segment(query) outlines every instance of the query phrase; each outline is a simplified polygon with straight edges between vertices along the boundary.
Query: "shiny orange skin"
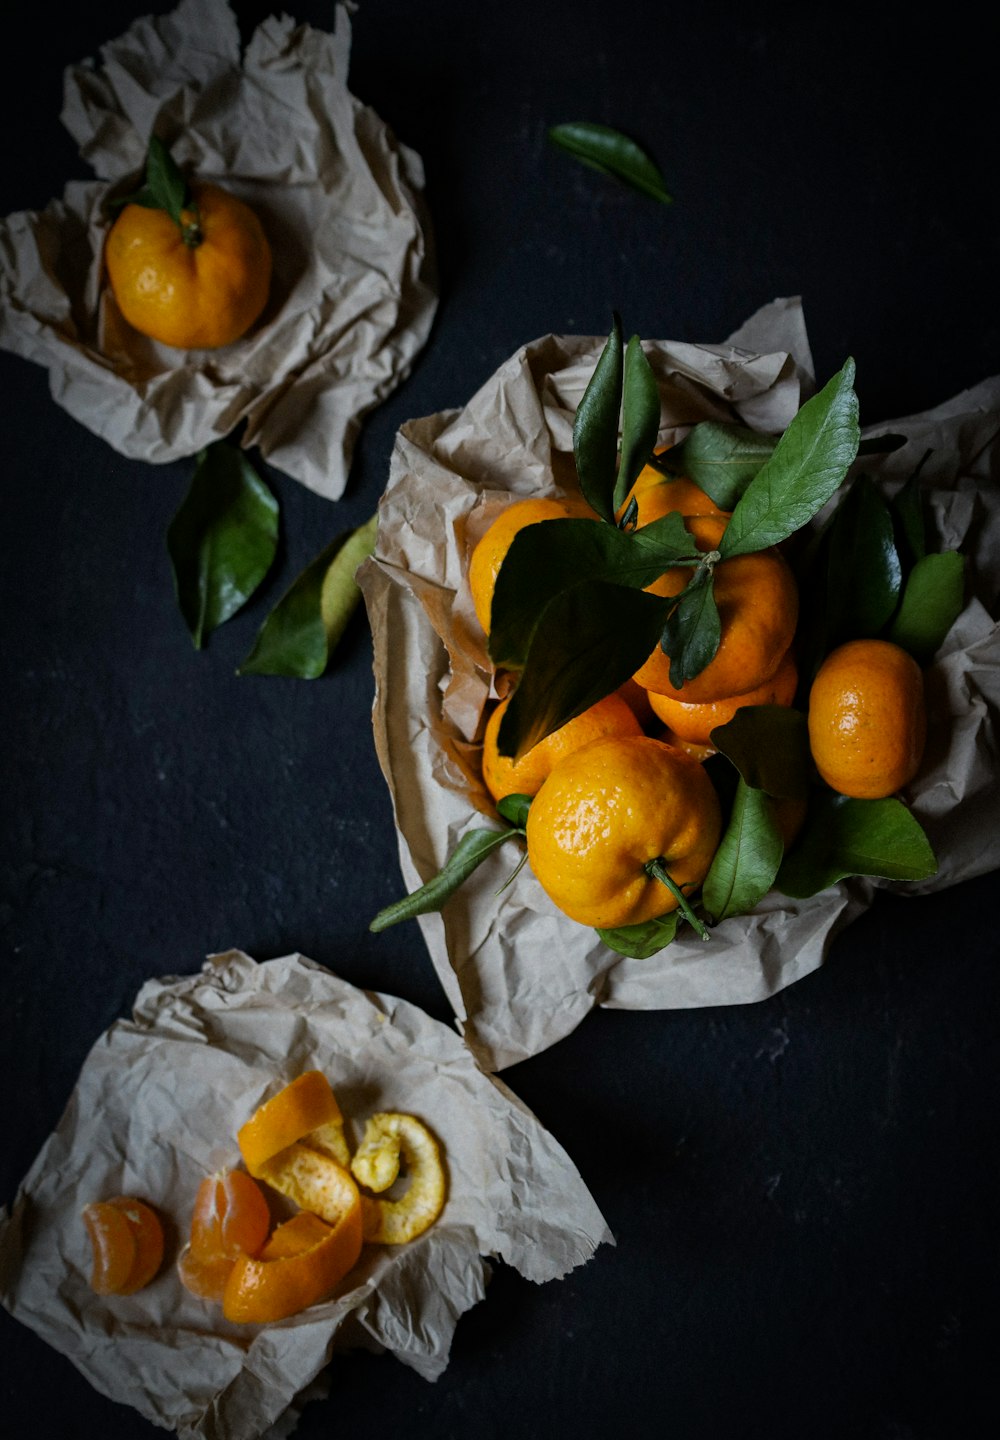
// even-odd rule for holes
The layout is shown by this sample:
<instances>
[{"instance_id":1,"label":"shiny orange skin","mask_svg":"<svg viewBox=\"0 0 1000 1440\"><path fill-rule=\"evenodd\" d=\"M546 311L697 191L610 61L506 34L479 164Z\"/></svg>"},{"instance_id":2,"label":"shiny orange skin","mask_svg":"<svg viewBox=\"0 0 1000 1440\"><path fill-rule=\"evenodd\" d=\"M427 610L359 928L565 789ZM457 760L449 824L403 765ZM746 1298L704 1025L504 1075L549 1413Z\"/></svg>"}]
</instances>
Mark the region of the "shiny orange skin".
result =
<instances>
[{"instance_id":1,"label":"shiny orange skin","mask_svg":"<svg viewBox=\"0 0 1000 1440\"><path fill-rule=\"evenodd\" d=\"M612 737L591 742L559 761L533 800L526 825L528 861L543 888L560 911L579 923L601 929L643 922L674 911L678 901L668 888L645 872L646 863L659 859L676 884L686 890L701 884L719 843L723 819L717 794L703 767L657 739L643 735Z\"/></svg>"},{"instance_id":2,"label":"shiny orange skin","mask_svg":"<svg viewBox=\"0 0 1000 1440\"><path fill-rule=\"evenodd\" d=\"M489 718L484 735L482 765L484 781L495 801L511 794L535 795L555 765L566 755L592 740L615 734L642 734L642 727L631 707L619 694L613 692L540 741L518 760L498 754L497 738L501 722L510 702L510 695L497 705Z\"/></svg>"},{"instance_id":3,"label":"shiny orange skin","mask_svg":"<svg viewBox=\"0 0 1000 1440\"><path fill-rule=\"evenodd\" d=\"M926 739L926 711L922 670L910 654L889 641L861 638L842 645L826 656L811 686L808 707L808 730L811 753L821 778L836 792L855 798L872 799L889 797L908 784L919 771Z\"/></svg>"},{"instance_id":4,"label":"shiny orange skin","mask_svg":"<svg viewBox=\"0 0 1000 1440\"><path fill-rule=\"evenodd\" d=\"M788 651L773 676L751 691L701 704L692 704L650 691L649 698L652 710L679 739L701 746L711 746L711 731L731 720L739 708L749 705L769 705L790 706L795 698L798 680L798 670L792 652Z\"/></svg>"},{"instance_id":5,"label":"shiny orange skin","mask_svg":"<svg viewBox=\"0 0 1000 1440\"><path fill-rule=\"evenodd\" d=\"M161 1266L164 1250L164 1235L161 1221L153 1208L135 1197L118 1195L103 1201L91 1202L84 1207L82 1215L92 1249L93 1263L90 1280L91 1288L98 1294L132 1294L149 1284Z\"/></svg>"},{"instance_id":6,"label":"shiny orange skin","mask_svg":"<svg viewBox=\"0 0 1000 1440\"><path fill-rule=\"evenodd\" d=\"M701 672L677 689L669 679L670 659L658 645L633 678L646 689L688 704L707 704L755 689L773 678L791 645L798 619L798 587L790 566L776 548L719 561L714 570L714 595L719 614L721 637L716 655ZM691 517L686 523L700 549L707 551L717 547L726 523L724 519ZM690 580L691 569L675 566L647 588L651 593L667 596L678 594Z\"/></svg>"},{"instance_id":7,"label":"shiny orange skin","mask_svg":"<svg viewBox=\"0 0 1000 1440\"><path fill-rule=\"evenodd\" d=\"M515 501L502 510L489 525L473 549L469 562L468 579L476 615L485 633L489 635L493 592L498 574L515 535L528 526L546 520L583 516L597 518L582 502L546 497L533 497Z\"/></svg>"},{"instance_id":8,"label":"shiny orange skin","mask_svg":"<svg viewBox=\"0 0 1000 1440\"><path fill-rule=\"evenodd\" d=\"M202 239L197 245L186 244L182 230L166 211L130 204L125 206L109 231L105 248L105 263L112 292L123 317L136 330L170 347L184 349L211 349L230 345L246 333L262 312L268 298L272 271L271 249L258 217L246 204L215 185L203 184L192 187ZM195 211L183 211L185 223L195 221Z\"/></svg>"},{"instance_id":9,"label":"shiny orange skin","mask_svg":"<svg viewBox=\"0 0 1000 1440\"><path fill-rule=\"evenodd\" d=\"M616 517L619 521L626 512L630 501L634 498L637 505L636 528L640 528L669 513L678 512L685 516L707 517L728 517L728 512L722 511L698 485L687 477L669 477L650 464L643 468L635 482L629 496ZM660 454L671 447L660 447L656 453Z\"/></svg>"}]
</instances>

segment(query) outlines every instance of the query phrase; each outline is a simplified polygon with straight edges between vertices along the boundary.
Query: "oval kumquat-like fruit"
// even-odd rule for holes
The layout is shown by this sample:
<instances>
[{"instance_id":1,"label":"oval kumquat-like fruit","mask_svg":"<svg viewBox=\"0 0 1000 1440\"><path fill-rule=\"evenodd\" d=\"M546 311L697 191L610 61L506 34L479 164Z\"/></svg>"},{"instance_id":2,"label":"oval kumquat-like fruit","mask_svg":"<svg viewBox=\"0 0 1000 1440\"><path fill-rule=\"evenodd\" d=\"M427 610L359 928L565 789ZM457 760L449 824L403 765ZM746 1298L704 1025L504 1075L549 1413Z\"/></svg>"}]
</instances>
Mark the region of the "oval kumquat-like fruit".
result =
<instances>
[{"instance_id":1,"label":"oval kumquat-like fruit","mask_svg":"<svg viewBox=\"0 0 1000 1440\"><path fill-rule=\"evenodd\" d=\"M833 650L821 664L810 689L807 720L810 749L819 775L833 790L853 798L887 798L908 784L917 774L924 752L927 722L922 670L910 654L892 642L877 639L856 639Z\"/></svg>"}]
</instances>

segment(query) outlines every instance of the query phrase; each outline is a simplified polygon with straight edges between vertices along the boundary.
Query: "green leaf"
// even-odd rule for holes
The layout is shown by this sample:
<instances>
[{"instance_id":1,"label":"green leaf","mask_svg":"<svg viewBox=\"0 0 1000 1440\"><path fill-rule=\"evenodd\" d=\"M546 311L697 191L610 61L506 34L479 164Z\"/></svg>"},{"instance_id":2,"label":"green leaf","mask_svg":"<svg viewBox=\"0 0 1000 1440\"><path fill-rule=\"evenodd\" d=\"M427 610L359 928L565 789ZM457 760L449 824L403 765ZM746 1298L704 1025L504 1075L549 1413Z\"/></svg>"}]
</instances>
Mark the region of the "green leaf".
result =
<instances>
[{"instance_id":1,"label":"green leaf","mask_svg":"<svg viewBox=\"0 0 1000 1440\"><path fill-rule=\"evenodd\" d=\"M624 683L646 661L657 643L669 601L642 591L600 581L585 581L556 595L545 608L534 630L524 669L501 722L497 739L499 754L520 757L536 743Z\"/></svg>"},{"instance_id":2,"label":"green leaf","mask_svg":"<svg viewBox=\"0 0 1000 1440\"><path fill-rule=\"evenodd\" d=\"M695 677L710 663L718 649L721 636L721 624L715 598L712 572L706 567L697 571L678 597L667 618L661 634L660 646L670 658L669 676L671 685L680 690L686 681Z\"/></svg>"},{"instance_id":3,"label":"green leaf","mask_svg":"<svg viewBox=\"0 0 1000 1440\"><path fill-rule=\"evenodd\" d=\"M278 501L240 450L222 440L200 452L188 494L170 524L167 539L178 603L197 649L209 633L237 612L259 586L274 560L278 533Z\"/></svg>"},{"instance_id":4,"label":"green leaf","mask_svg":"<svg viewBox=\"0 0 1000 1440\"><path fill-rule=\"evenodd\" d=\"M750 787L741 779L738 784L728 824L702 887L702 904L715 923L751 911L772 887L782 860L783 844L775 816L772 799L761 790Z\"/></svg>"},{"instance_id":5,"label":"green leaf","mask_svg":"<svg viewBox=\"0 0 1000 1440\"><path fill-rule=\"evenodd\" d=\"M902 586L902 569L895 542L892 517L883 496L867 476L861 475L850 486L833 515L828 534L826 613L827 634L832 644L848 639L877 636L894 613Z\"/></svg>"},{"instance_id":6,"label":"green leaf","mask_svg":"<svg viewBox=\"0 0 1000 1440\"><path fill-rule=\"evenodd\" d=\"M564 123L550 128L548 134L551 141L589 166L617 179L646 195L663 203L670 203L672 198L666 189L662 174L653 160L637 143L615 129L596 123L580 121Z\"/></svg>"},{"instance_id":7,"label":"green leaf","mask_svg":"<svg viewBox=\"0 0 1000 1440\"><path fill-rule=\"evenodd\" d=\"M638 959L648 959L674 941L681 916L676 910L666 916L637 924L613 929L598 929L596 933L609 948L626 957Z\"/></svg>"},{"instance_id":8,"label":"green leaf","mask_svg":"<svg viewBox=\"0 0 1000 1440\"><path fill-rule=\"evenodd\" d=\"M800 798L806 794L810 783L811 764L806 715L789 707L772 705L742 706L728 723L711 730L711 742L736 768L745 784L777 798Z\"/></svg>"},{"instance_id":9,"label":"green leaf","mask_svg":"<svg viewBox=\"0 0 1000 1440\"><path fill-rule=\"evenodd\" d=\"M623 343L620 317L615 312L612 329L576 412L573 434L574 456L582 493L594 511L610 523L614 522L614 494L618 455L619 424L623 383Z\"/></svg>"},{"instance_id":10,"label":"green leaf","mask_svg":"<svg viewBox=\"0 0 1000 1440\"><path fill-rule=\"evenodd\" d=\"M150 139L147 156L146 175L146 186L157 207L164 209L178 225L182 224L181 213L188 201L188 187L183 175L167 148L157 136L153 135Z\"/></svg>"},{"instance_id":11,"label":"green leaf","mask_svg":"<svg viewBox=\"0 0 1000 1440\"><path fill-rule=\"evenodd\" d=\"M428 882L417 890L381 910L369 924L370 931L379 932L397 923L427 913L439 910L483 861L504 842L522 833L517 829L506 829L501 831L480 829L468 833L460 840L442 870Z\"/></svg>"},{"instance_id":12,"label":"green leaf","mask_svg":"<svg viewBox=\"0 0 1000 1440\"><path fill-rule=\"evenodd\" d=\"M361 592L354 578L358 565L374 551L378 518L373 516L362 526L338 536L301 573L264 622L254 647L237 673L281 675L312 679L323 674L352 614L360 602Z\"/></svg>"},{"instance_id":13,"label":"green leaf","mask_svg":"<svg viewBox=\"0 0 1000 1440\"><path fill-rule=\"evenodd\" d=\"M681 516L672 512L638 531L626 532L593 520L575 517L539 521L516 532L496 579L492 601L489 652L495 667L520 668L525 662L535 625L549 602L560 592L584 580L601 580L642 589L673 565L696 561L700 553Z\"/></svg>"},{"instance_id":14,"label":"green leaf","mask_svg":"<svg viewBox=\"0 0 1000 1440\"><path fill-rule=\"evenodd\" d=\"M523 831L526 825L532 797L525 794L514 793L501 798L497 804L497 809L500 816L512 825Z\"/></svg>"},{"instance_id":15,"label":"green leaf","mask_svg":"<svg viewBox=\"0 0 1000 1440\"><path fill-rule=\"evenodd\" d=\"M903 543L913 561L919 560L927 553L925 521L920 490L920 472L929 452L927 451L913 472L893 498L892 509Z\"/></svg>"},{"instance_id":16,"label":"green leaf","mask_svg":"<svg viewBox=\"0 0 1000 1440\"><path fill-rule=\"evenodd\" d=\"M911 653L921 666L928 663L939 648L964 606L965 559L957 550L927 554L917 561L907 579L900 608L888 633L888 638Z\"/></svg>"},{"instance_id":17,"label":"green leaf","mask_svg":"<svg viewBox=\"0 0 1000 1440\"><path fill-rule=\"evenodd\" d=\"M621 455L612 504L613 511L616 515L654 449L660 420L660 398L657 383L638 336L634 334L628 343L624 360Z\"/></svg>"},{"instance_id":18,"label":"green leaf","mask_svg":"<svg viewBox=\"0 0 1000 1440\"><path fill-rule=\"evenodd\" d=\"M850 358L839 373L799 409L768 459L736 505L719 547L724 558L760 550L780 543L807 523L829 500L841 484L855 458L859 442L858 403L853 387L855 365Z\"/></svg>"},{"instance_id":19,"label":"green leaf","mask_svg":"<svg viewBox=\"0 0 1000 1440\"><path fill-rule=\"evenodd\" d=\"M724 511L732 511L748 486L771 456L778 442L775 437L760 434L740 425L707 421L698 423L679 444L654 457L650 463L669 474L686 476L696 484Z\"/></svg>"},{"instance_id":20,"label":"green leaf","mask_svg":"<svg viewBox=\"0 0 1000 1440\"><path fill-rule=\"evenodd\" d=\"M798 842L782 863L774 887L791 898L808 898L851 876L867 876L900 881L918 881L934 875L938 864L926 835L918 821L898 799L859 800L823 791L817 794Z\"/></svg>"}]
</instances>

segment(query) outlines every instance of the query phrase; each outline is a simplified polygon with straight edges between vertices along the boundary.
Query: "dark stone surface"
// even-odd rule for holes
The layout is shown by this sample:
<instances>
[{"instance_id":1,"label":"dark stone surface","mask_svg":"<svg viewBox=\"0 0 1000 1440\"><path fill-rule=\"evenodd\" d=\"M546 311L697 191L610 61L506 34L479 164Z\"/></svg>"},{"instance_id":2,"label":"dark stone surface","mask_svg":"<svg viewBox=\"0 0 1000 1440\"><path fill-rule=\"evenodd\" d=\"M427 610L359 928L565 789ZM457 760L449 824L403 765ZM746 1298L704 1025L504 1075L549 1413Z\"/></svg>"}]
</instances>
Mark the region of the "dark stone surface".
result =
<instances>
[{"instance_id":1,"label":"dark stone surface","mask_svg":"<svg viewBox=\"0 0 1000 1440\"><path fill-rule=\"evenodd\" d=\"M443 297L433 337L410 378L366 424L346 498L331 505L263 465L282 504L280 562L253 601L196 655L176 610L163 537L190 478L188 463L153 468L121 459L53 403L43 369L0 353L0 450L3 478L3 832L0 1203L8 1203L64 1106L89 1047L151 976L193 972L208 952L237 945L262 960L298 949L357 984L399 994L446 1022L450 1012L414 924L370 936L366 922L400 887L390 805L370 740L371 643L359 615L334 672L314 683L233 675L274 600L328 538L370 515L385 482L394 432L405 419L459 405L522 343L546 332L605 333L612 307L642 336L716 342L774 296L801 294L820 381L854 355L865 424L924 410L999 370L992 46L941 18L896 27L872 6L861 24L820 8L573 3L360 0L355 17L351 88L424 157L440 255ZM997 1266L998 959L992 875L927 899L883 898L835 943L824 969L760 1006L697 1012L595 1013L564 1042L503 1076L573 1156L618 1239L563 1282L537 1287L498 1266L486 1301L459 1323L449 1370L432 1386L390 1359L357 1355L333 1363L334 1399L306 1409L299 1435L670 1437L674 1440L951 1440L981 1433L976 1417L993 1395ZM1 213L40 207L87 171L59 122L62 67L95 52L146 7L110 0L99 7L14 6L6 61L22 79L0 92L6 146ZM157 1433L131 1410L98 1396L66 1360L0 1312L0 1434L132 1440ZM546 143L547 125L585 117L630 131L658 157L677 202L665 210L575 163ZM331 3L296 4L296 18L326 24ZM246 31L272 7L238 4Z\"/></svg>"}]
</instances>

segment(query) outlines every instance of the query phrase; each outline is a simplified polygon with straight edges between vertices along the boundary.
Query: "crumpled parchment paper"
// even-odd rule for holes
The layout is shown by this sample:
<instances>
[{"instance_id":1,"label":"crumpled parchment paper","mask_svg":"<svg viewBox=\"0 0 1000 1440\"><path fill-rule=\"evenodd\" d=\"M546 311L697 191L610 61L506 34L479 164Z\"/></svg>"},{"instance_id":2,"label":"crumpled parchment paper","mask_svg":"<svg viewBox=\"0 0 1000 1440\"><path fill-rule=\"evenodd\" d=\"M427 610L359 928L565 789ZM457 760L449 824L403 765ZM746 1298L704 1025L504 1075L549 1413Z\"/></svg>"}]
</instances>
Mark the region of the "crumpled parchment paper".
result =
<instances>
[{"instance_id":1,"label":"crumpled parchment paper","mask_svg":"<svg viewBox=\"0 0 1000 1440\"><path fill-rule=\"evenodd\" d=\"M362 417L404 379L429 333L437 302L422 164L347 87L351 26L344 6L331 4L332 34L274 15L258 25L242 57L237 19L226 0L184 0L166 16L142 18L102 49L99 63L71 67L65 74L63 121L99 180L73 182L44 211L15 213L0 223L0 346L48 368L52 397L73 416L125 456L157 464L189 456L246 422L242 445L256 445L270 463L329 499L342 495ZM221 350L187 352L166 348L138 334L122 320L102 274L107 199L139 188L151 133L165 141L184 173L220 184L249 203L261 218L275 257L271 295L263 315L244 338Z\"/></svg>"},{"instance_id":2,"label":"crumpled parchment paper","mask_svg":"<svg viewBox=\"0 0 1000 1440\"><path fill-rule=\"evenodd\" d=\"M376 746L394 804L404 893L414 890L439 870L462 835L496 813L479 776L478 732L490 689L489 663L465 579L468 553L490 519L514 498L575 488L571 423L606 337L547 336L521 348L463 408L408 422L399 432L380 509L377 550L359 574L373 630L377 689L373 715ZM561 916L526 866L502 893L517 856L501 846L438 912L419 917L427 946L465 1037L484 1067L500 1070L555 1043L574 1029L593 1006L650 1009L727 1005L761 1000L820 966L834 936L872 901L873 882L851 879L803 902L770 893L750 916L730 918L713 930L710 946L688 934L649 960L626 959L607 949L594 932ZM926 674L931 711L937 716L920 777L907 795L941 862L933 880L892 888L910 895L941 888L1000 866L997 721L1000 704L1000 629L995 620L1000 582L1000 377L995 377L925 413L871 427L866 433L904 433L909 443L886 456L868 456L858 466L895 489L933 447L920 475L944 548L961 548L968 558L968 603ZM792 297L764 306L720 346L651 341L644 346L661 386L660 442L677 441L699 419L734 421L777 434L816 388L801 304ZM857 380L864 415L864 377Z\"/></svg>"},{"instance_id":3,"label":"crumpled parchment paper","mask_svg":"<svg viewBox=\"0 0 1000 1440\"><path fill-rule=\"evenodd\" d=\"M132 1019L113 1024L90 1052L64 1114L17 1193L10 1215L0 1215L0 1299L8 1310L71 1359L97 1389L183 1437L252 1440L276 1425L286 1430L334 1350L358 1347L390 1352L430 1381L443 1373L457 1319L484 1296L490 1256L502 1260L536 1283L560 1278L614 1238L566 1153L507 1088L481 1071L456 1033L400 999L358 990L302 955L258 963L238 950L209 958L199 975L148 981L136 999ZM241 1164L235 1131L263 1100L310 1067L329 1077L356 1145L368 1115L382 1109L409 1111L423 1119L442 1141L450 1185L444 1213L422 1237L402 1247L369 1246L333 1298L285 1321L265 1327L229 1325L218 1307L189 1295L176 1276L174 1261L187 1233L197 1185L206 1173ZM79 1213L85 1203L118 1193L132 1194L155 1204L168 1230L165 1262L153 1284L132 1296L97 1297L89 1288L91 1251Z\"/></svg>"}]
</instances>

